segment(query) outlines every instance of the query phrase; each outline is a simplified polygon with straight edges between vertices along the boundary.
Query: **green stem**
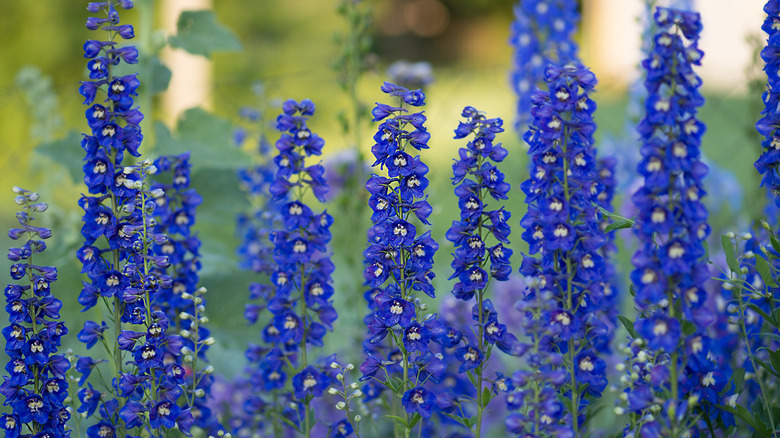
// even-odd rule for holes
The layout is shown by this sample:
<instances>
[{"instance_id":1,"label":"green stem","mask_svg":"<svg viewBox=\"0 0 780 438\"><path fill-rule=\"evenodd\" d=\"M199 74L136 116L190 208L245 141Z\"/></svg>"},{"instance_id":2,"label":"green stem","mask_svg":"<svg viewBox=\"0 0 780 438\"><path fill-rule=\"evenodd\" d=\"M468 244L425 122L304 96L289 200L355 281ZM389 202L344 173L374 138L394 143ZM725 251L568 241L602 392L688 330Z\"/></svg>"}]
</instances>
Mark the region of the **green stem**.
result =
<instances>
[{"instance_id":1,"label":"green stem","mask_svg":"<svg viewBox=\"0 0 780 438\"><path fill-rule=\"evenodd\" d=\"M571 379L570 384L571 400L572 426L575 436L579 436L579 389L575 377L575 347L573 338L569 338L568 343L568 354L569 358L567 366ZM563 180L565 200L568 208L570 208L571 195L568 180L568 176L570 164L567 157L569 136L568 127L564 126L563 140L561 146L562 150L563 168ZM566 296L566 301L564 304L564 310L573 314L575 310L573 303L573 270L570 254L565 253L567 287Z\"/></svg>"},{"instance_id":2,"label":"green stem","mask_svg":"<svg viewBox=\"0 0 780 438\"><path fill-rule=\"evenodd\" d=\"M777 428L773 416L772 409L767 400L767 395L768 393L763 380L760 375L760 370L755 361L750 342L746 329L745 320L746 309L742 294L743 287L739 286L738 298L740 309L740 326L745 342L748 355L747 355L750 360L761 391L761 397L764 408L768 414L773 437L777 437Z\"/></svg>"}]
</instances>

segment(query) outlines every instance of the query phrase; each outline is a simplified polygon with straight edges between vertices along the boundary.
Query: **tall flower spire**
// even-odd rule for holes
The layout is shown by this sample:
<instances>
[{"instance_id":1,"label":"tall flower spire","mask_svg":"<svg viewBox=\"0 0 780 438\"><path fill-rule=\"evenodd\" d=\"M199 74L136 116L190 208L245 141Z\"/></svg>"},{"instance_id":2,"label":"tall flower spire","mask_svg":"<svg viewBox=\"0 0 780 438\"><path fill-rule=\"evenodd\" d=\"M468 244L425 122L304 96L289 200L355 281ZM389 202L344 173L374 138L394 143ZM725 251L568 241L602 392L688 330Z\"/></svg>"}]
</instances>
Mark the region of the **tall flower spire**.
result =
<instances>
[{"instance_id":1,"label":"tall flower spire","mask_svg":"<svg viewBox=\"0 0 780 438\"><path fill-rule=\"evenodd\" d=\"M424 386L429 377L443 371L444 365L430 350L430 342L440 342L441 326L432 315L425 317L420 313L427 308L416 296L416 292L422 292L433 298L433 256L439 246L431 237L430 231L418 235L418 226L412 222L429 226L428 218L432 210L424 191L428 186L428 169L419 156L411 156L410 151L426 149L430 135L424 125L426 118L422 112L411 113L403 106L419 107L424 105L425 95L421 90L411 90L386 82L380 87L383 92L397 99L398 106L378 103L372 112L375 121L381 121L372 150L376 160L372 166L387 170L387 176L372 175L366 186L370 194L369 204L373 211L372 220L374 224L369 233L369 246L365 252L365 284L372 289L367 295L372 312L366 319L370 338L365 344L367 358L361 367L363 374L362 380L400 378L401 385L394 385L388 403L398 404L399 398L405 412L403 421L397 424L407 438L418 419L429 419L435 407L436 395ZM370 397L375 397L375 386L368 386L365 392Z\"/></svg>"},{"instance_id":2,"label":"tall flower spire","mask_svg":"<svg viewBox=\"0 0 780 438\"><path fill-rule=\"evenodd\" d=\"M639 376L628 391L628 410L631 415L630 430L641 428L649 433L679 435L696 428L699 415L715 418L708 407L721 403L718 395L725 383L724 371L717 368L709 356L707 328L713 320L712 312L704 305L708 298L702 284L711 276L703 258L705 254L704 242L710 231L707 211L700 201L704 195L703 180L708 168L700 160L701 137L706 127L696 118L697 109L705 102L699 91L701 81L692 68L700 64L703 54L698 45L701 22L698 13L666 8L657 8L653 17L657 26L653 48L643 65L647 71L645 83L648 93L645 103L646 114L637 127L643 144L637 170L644 178L644 185L632 196L638 212L634 231L641 245L632 260L634 267L631 277L635 290L635 301L638 312L629 371ZM661 408L653 410L657 400L663 401ZM643 416L647 412L654 412L653 417Z\"/></svg>"},{"instance_id":3,"label":"tall flower spire","mask_svg":"<svg viewBox=\"0 0 780 438\"><path fill-rule=\"evenodd\" d=\"M504 179L504 175L495 164L503 161L507 153L500 143L494 143L496 134L504 131L501 118L489 119L473 107L467 106L460 115L468 120L460 123L455 132L456 140L472 136L466 147L459 150L459 158L453 165L455 192L459 199L460 219L454 221L446 236L455 246L452 278L459 278L452 291L456 298L469 302L474 301L472 315L477 329L460 337L463 345L455 351L455 358L461 363L459 373L470 371L474 377L476 418L474 432L476 437L482 437L482 420L491 398L481 390L486 382L493 383L504 376L496 374L491 376L485 371L494 346L508 354L519 355L524 348L498 319L498 315L486 293L491 281L506 281L511 270L510 259L512 251L503 245L509 243L508 236L510 230L507 222L511 215L502 208L489 209L490 198L496 201L507 199L510 186Z\"/></svg>"},{"instance_id":4,"label":"tall flower spire","mask_svg":"<svg viewBox=\"0 0 780 438\"><path fill-rule=\"evenodd\" d=\"M29 432L36 435L57 438L71 436L65 425L71 415L64 405L69 392L65 372L70 368L70 364L63 354L56 354L61 344L61 337L68 332L64 322L58 322L62 302L52 294L52 284L57 278L56 267L35 265L32 259L46 250L45 240L52 236L51 230L33 225L34 215L46 211L47 205L39 200L37 193L14 187L16 203L24 209L16 214L20 227L10 229L8 235L14 241L23 240L21 247L9 248L8 259L13 262L10 272L11 278L22 284L8 284L5 290L9 323L2 331L5 341L5 351L9 358L6 368L10 375L4 376L0 391L11 411L0 416L0 428L7 437L17 437Z\"/></svg>"},{"instance_id":5,"label":"tall flower spire","mask_svg":"<svg viewBox=\"0 0 780 438\"><path fill-rule=\"evenodd\" d=\"M578 6L576 0L519 0L514 9L515 19L511 25L509 42L514 50L514 65L511 75L511 83L518 97L516 128L521 133L529 126L532 119L531 110L533 105L532 98L536 87L544 85L544 73L548 64L562 65L578 60L578 47L572 37L576 30L579 19Z\"/></svg>"},{"instance_id":6,"label":"tall flower spire","mask_svg":"<svg viewBox=\"0 0 780 438\"><path fill-rule=\"evenodd\" d=\"M85 309L105 305L112 327L103 322L87 321L77 337L90 349L97 345L114 364L110 372L102 360L84 356L78 359L76 370L82 373L79 412L97 421L86 430L89 438L147 434L159 435L175 427L188 436L193 419L189 407L177 404L182 392L179 386L185 373L177 358L182 352L183 342L180 335L167 333L171 319L153 303L161 290L171 288L171 277L163 271L169 266L168 256L154 253L153 247L168 243L167 236L153 231L155 199L163 195L162 190L149 190L148 176L157 171L151 160L132 165L123 164L127 155L138 157L142 136L139 124L143 116L133 102L140 84L135 74L118 76L113 71L120 62L136 64L138 52L134 46L120 46L118 39L134 38L133 26L120 23L118 8L129 9L134 6L130 0L110 0L89 3L88 12L105 15L87 19L87 29L106 31L107 41L90 40L83 44L91 81L83 81L79 90L90 107L85 114L93 134L84 136L82 146L85 151L84 181L91 196L83 196L78 203L84 211L82 232L85 242L77 254L87 278L78 299ZM98 94L107 96L99 103L95 103Z\"/></svg>"},{"instance_id":7,"label":"tall flower spire","mask_svg":"<svg viewBox=\"0 0 780 438\"><path fill-rule=\"evenodd\" d=\"M597 105L589 97L596 83L594 74L578 63L562 67L548 66L544 77L550 91L536 91L533 125L523 138L529 143L532 165L530 178L522 184L529 210L520 223L525 229L523 237L529 245L529 255L524 255L520 272L528 278L530 289L518 308L527 313L526 333L530 339L529 363L536 371L517 371L513 377L515 385L527 390L517 394L509 407L521 410L508 418L507 425L512 433L553 433L568 436L582 433L581 414L588 405L588 399L599 397L606 386L605 363L600 354L608 331L596 312L611 303L605 297L607 288L602 279L606 267L600 249L604 243L596 205L604 188L599 182L593 136L596 126L592 117ZM555 401L554 390L566 401L566 408Z\"/></svg>"}]
</instances>

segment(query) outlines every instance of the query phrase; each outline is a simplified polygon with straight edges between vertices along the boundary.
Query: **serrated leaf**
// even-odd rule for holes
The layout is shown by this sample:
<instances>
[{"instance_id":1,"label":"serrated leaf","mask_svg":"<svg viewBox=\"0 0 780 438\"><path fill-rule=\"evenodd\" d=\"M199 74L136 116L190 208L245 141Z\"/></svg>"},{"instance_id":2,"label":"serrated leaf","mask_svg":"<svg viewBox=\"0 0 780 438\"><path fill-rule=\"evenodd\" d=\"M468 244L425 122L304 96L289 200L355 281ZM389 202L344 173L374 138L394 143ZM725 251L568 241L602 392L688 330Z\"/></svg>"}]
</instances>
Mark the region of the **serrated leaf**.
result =
<instances>
[{"instance_id":1,"label":"serrated leaf","mask_svg":"<svg viewBox=\"0 0 780 438\"><path fill-rule=\"evenodd\" d=\"M35 153L39 154L64 167L75 183L83 179L83 160L86 154L84 150L80 145L81 143L82 135L76 131L69 131L64 138L40 144L35 149Z\"/></svg>"},{"instance_id":2,"label":"serrated leaf","mask_svg":"<svg viewBox=\"0 0 780 438\"><path fill-rule=\"evenodd\" d=\"M209 10L191 10L181 12L177 22L177 34L170 37L168 41L173 48L180 48L192 54L209 58L213 52L222 51L241 51L241 44L235 34L228 28L218 22L213 11Z\"/></svg>"},{"instance_id":3,"label":"serrated leaf","mask_svg":"<svg viewBox=\"0 0 780 438\"><path fill-rule=\"evenodd\" d=\"M212 114L200 108L191 108L183 113L178 122L176 136L172 134L164 124L160 122L154 123L155 137L157 142L155 152L159 155L179 155L190 151L193 170L205 168L218 169L235 169L247 166L251 161L241 149L234 147L231 140L232 124L227 120Z\"/></svg>"},{"instance_id":4,"label":"serrated leaf","mask_svg":"<svg viewBox=\"0 0 780 438\"><path fill-rule=\"evenodd\" d=\"M634 339L638 339L642 337L636 331L634 327L634 323L630 320L622 315L618 315L618 318L626 329L631 337Z\"/></svg>"},{"instance_id":5,"label":"serrated leaf","mask_svg":"<svg viewBox=\"0 0 780 438\"><path fill-rule=\"evenodd\" d=\"M624 221L613 222L607 225L604 232L607 233L612 231L615 230L627 228L631 228L633 224L633 222L628 220L622 220Z\"/></svg>"},{"instance_id":6,"label":"serrated leaf","mask_svg":"<svg viewBox=\"0 0 780 438\"><path fill-rule=\"evenodd\" d=\"M728 236L724 235L721 238L722 246L726 257L727 263L732 272L741 273L741 269L735 255L735 248L733 242Z\"/></svg>"}]
</instances>

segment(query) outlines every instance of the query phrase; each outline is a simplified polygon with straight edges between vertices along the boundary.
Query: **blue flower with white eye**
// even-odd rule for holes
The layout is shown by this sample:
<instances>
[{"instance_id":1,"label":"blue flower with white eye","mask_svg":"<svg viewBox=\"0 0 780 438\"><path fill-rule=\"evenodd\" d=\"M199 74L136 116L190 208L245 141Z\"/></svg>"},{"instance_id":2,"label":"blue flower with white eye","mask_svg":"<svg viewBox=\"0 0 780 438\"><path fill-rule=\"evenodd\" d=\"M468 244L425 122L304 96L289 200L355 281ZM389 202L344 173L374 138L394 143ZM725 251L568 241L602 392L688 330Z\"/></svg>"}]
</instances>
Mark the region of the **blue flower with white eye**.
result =
<instances>
[{"instance_id":1,"label":"blue flower with white eye","mask_svg":"<svg viewBox=\"0 0 780 438\"><path fill-rule=\"evenodd\" d=\"M604 186L600 185L593 136L596 126L592 118L595 106L589 96L597 80L588 69L576 62L562 66L548 65L543 75L549 91L537 91L534 96L533 121L524 138L528 144L532 166L529 179L522 185L528 209L521 222L530 254L524 257L520 270L530 287L524 300L516 304L529 320L524 325L525 335L540 342L531 346L518 343L517 350L529 357L529 367L549 369L553 372L515 382L516 386L530 392L524 397L514 396L510 408L545 414L532 416L514 413L507 419L507 429L516 434L538 427L552 435L567 429L571 434L573 426L559 423L566 415L578 417L575 430L581 427L580 417L587 408L590 399L599 397L606 386L605 365L600 357L608 345L609 332L596 314L612 311L612 302L604 299L606 287L603 277L607 265L600 251L604 241L596 208ZM545 395L556 392L570 401L566 406L545 401ZM587 385L573 386L580 377Z\"/></svg>"},{"instance_id":2,"label":"blue flower with white eye","mask_svg":"<svg viewBox=\"0 0 780 438\"><path fill-rule=\"evenodd\" d=\"M534 90L543 83L547 64L564 65L578 60L578 48L572 37L576 30L580 19L576 2L572 0L549 1L545 0L523 0L518 2L514 9L515 19L512 24L509 42L514 52L514 67L510 78L514 90L518 97L516 129L520 130L530 125L532 118L531 112L534 102Z\"/></svg>"},{"instance_id":3,"label":"blue flower with white eye","mask_svg":"<svg viewBox=\"0 0 780 438\"><path fill-rule=\"evenodd\" d=\"M401 401L407 413L413 414L417 413L422 417L426 419L430 417L435 407L436 397L434 394L423 387L418 386L405 392Z\"/></svg>"},{"instance_id":4,"label":"blue flower with white eye","mask_svg":"<svg viewBox=\"0 0 780 438\"><path fill-rule=\"evenodd\" d=\"M5 290L9 325L2 330L8 359L5 369L9 374L3 377L2 392L11 412L3 416L0 426L8 436L20 436L21 430L44 431L51 436L66 436L64 421L59 421L62 403L67 396L68 385L64 378L64 374L70 366L68 359L57 353L63 335L68 331L63 322L57 322L62 304L53 294L53 284L57 279L57 268L31 264L32 256L44 252L46 248L44 241L53 235L49 229L32 225L36 214L47 210L47 205L39 201L38 194L14 186L15 201L24 209L16 215L21 227L9 230L8 236L15 241L23 241L19 247L9 249L8 258L13 262L10 272L12 280L23 280L24 285L9 284Z\"/></svg>"}]
</instances>

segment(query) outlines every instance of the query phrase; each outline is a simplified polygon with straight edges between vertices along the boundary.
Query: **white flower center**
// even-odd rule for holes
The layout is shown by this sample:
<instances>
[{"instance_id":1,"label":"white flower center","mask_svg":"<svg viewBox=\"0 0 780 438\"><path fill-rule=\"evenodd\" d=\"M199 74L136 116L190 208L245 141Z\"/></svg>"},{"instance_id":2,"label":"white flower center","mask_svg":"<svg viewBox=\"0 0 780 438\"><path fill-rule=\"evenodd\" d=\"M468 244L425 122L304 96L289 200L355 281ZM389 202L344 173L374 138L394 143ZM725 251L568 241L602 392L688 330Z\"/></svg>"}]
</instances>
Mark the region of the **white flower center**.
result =
<instances>
[{"instance_id":1,"label":"white flower center","mask_svg":"<svg viewBox=\"0 0 780 438\"><path fill-rule=\"evenodd\" d=\"M654 326L653 329L653 334L657 336L661 336L666 334L668 331L668 326L665 321L657 321Z\"/></svg>"},{"instance_id":2,"label":"white flower center","mask_svg":"<svg viewBox=\"0 0 780 438\"><path fill-rule=\"evenodd\" d=\"M565 313L559 313L556 317L556 321L560 322L562 325L567 326L571 323L571 318Z\"/></svg>"},{"instance_id":3,"label":"white flower center","mask_svg":"<svg viewBox=\"0 0 780 438\"><path fill-rule=\"evenodd\" d=\"M669 249L668 251L668 255L672 258L679 258L683 256L685 252L685 251L682 246L678 243L674 243Z\"/></svg>"},{"instance_id":4,"label":"white flower center","mask_svg":"<svg viewBox=\"0 0 780 438\"><path fill-rule=\"evenodd\" d=\"M641 283L647 285L655 282L657 278L656 272L650 269L646 269L643 274L641 278Z\"/></svg>"},{"instance_id":5,"label":"white flower center","mask_svg":"<svg viewBox=\"0 0 780 438\"><path fill-rule=\"evenodd\" d=\"M589 372L594 370L594 366L590 358L589 357L585 357L580 361L579 366L580 370L584 371Z\"/></svg>"}]
</instances>

